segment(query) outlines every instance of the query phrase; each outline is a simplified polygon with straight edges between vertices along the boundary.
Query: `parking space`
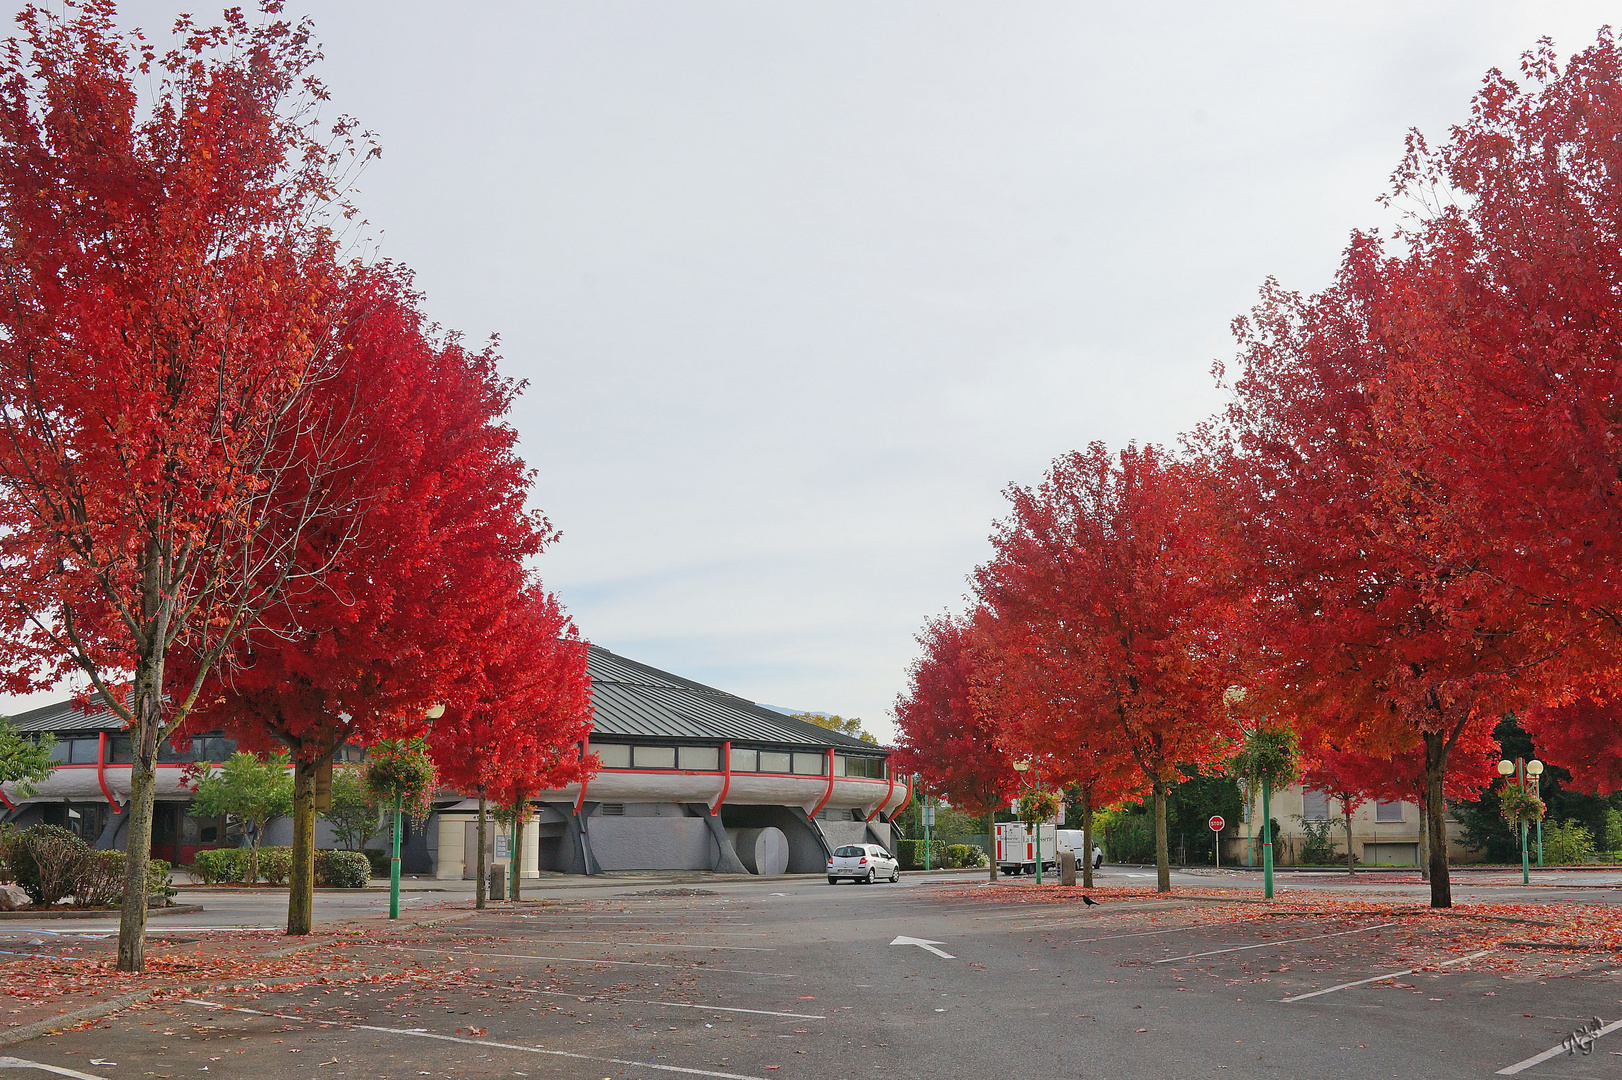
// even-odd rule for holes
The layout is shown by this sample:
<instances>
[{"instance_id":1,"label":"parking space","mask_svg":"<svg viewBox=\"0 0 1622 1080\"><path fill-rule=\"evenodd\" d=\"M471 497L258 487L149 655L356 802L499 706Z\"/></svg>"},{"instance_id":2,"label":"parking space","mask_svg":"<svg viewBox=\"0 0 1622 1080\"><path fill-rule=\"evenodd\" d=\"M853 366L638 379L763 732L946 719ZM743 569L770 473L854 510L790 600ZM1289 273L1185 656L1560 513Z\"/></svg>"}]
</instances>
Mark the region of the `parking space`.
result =
<instances>
[{"instance_id":1,"label":"parking space","mask_svg":"<svg viewBox=\"0 0 1622 1080\"><path fill-rule=\"evenodd\" d=\"M1013 1075L1039 1077L1380 1076L1487 1076L1518 1065L1522 1076L1619 1075L1607 1025L1622 1016L1622 980L1611 957L1507 946L1502 922L1412 914L1417 908L1353 911L1218 902L1209 898L1109 899L1096 906L1020 902L1036 893L906 878L901 886L832 887L804 880L550 896L454 922L325 942L338 970L323 979L190 988L97 1024L12 1048L19 1058L93 1077L249 1076L814 1077ZM1589 1042L1527 1064L1581 1028Z\"/></svg>"}]
</instances>

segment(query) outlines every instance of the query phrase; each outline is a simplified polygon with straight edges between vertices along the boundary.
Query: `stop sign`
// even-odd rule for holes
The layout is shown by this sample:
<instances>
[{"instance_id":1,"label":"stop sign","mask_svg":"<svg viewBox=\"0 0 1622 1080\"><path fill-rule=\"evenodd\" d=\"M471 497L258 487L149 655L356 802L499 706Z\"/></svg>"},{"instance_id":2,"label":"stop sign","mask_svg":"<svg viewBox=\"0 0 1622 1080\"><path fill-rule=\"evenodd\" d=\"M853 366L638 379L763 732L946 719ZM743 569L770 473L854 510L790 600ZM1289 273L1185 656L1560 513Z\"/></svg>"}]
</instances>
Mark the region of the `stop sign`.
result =
<instances>
[{"instance_id":1,"label":"stop sign","mask_svg":"<svg viewBox=\"0 0 1622 1080\"><path fill-rule=\"evenodd\" d=\"M1220 832L1225 826L1225 819L1219 815L1212 815L1208 821L1209 828L1214 832Z\"/></svg>"}]
</instances>

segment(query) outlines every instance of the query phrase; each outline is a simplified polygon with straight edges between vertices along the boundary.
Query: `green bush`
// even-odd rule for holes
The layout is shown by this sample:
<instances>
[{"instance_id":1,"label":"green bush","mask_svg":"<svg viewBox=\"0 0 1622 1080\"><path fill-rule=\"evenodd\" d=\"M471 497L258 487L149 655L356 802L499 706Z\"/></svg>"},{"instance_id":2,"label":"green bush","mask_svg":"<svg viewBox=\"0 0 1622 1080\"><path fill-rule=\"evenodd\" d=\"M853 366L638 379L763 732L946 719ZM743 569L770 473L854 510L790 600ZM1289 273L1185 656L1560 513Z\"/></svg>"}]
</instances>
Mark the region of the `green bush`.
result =
<instances>
[{"instance_id":1,"label":"green bush","mask_svg":"<svg viewBox=\"0 0 1622 1080\"><path fill-rule=\"evenodd\" d=\"M900 839L895 842L895 852L900 868L904 870L925 870L925 845L923 839ZM946 846L941 840L932 840L931 851L930 868L940 868L946 866Z\"/></svg>"},{"instance_id":2,"label":"green bush","mask_svg":"<svg viewBox=\"0 0 1622 1080\"><path fill-rule=\"evenodd\" d=\"M362 852L368 860L373 877L388 877L390 873L391 856L389 852L377 849L367 848Z\"/></svg>"},{"instance_id":3,"label":"green bush","mask_svg":"<svg viewBox=\"0 0 1622 1080\"><path fill-rule=\"evenodd\" d=\"M260 880L272 885L282 885L287 883L292 868L292 849L288 847L261 847L259 851L258 866Z\"/></svg>"},{"instance_id":4,"label":"green bush","mask_svg":"<svg viewBox=\"0 0 1622 1080\"><path fill-rule=\"evenodd\" d=\"M317 886L344 888L364 888L370 883L371 867L366 855L360 852L337 850L318 850L315 854L315 873Z\"/></svg>"},{"instance_id":5,"label":"green bush","mask_svg":"<svg viewBox=\"0 0 1622 1080\"><path fill-rule=\"evenodd\" d=\"M124 852L113 850L89 851L83 861L79 877L74 888L74 906L80 908L96 908L112 906L121 896L124 882L126 858Z\"/></svg>"},{"instance_id":6,"label":"green bush","mask_svg":"<svg viewBox=\"0 0 1622 1080\"><path fill-rule=\"evenodd\" d=\"M1112 811L1098 814L1096 824L1108 858L1111 862L1147 864L1155 862L1155 841L1152 815L1144 814L1133 814Z\"/></svg>"},{"instance_id":7,"label":"green bush","mask_svg":"<svg viewBox=\"0 0 1622 1080\"><path fill-rule=\"evenodd\" d=\"M948 844L940 865L949 868L972 868L988 865L985 850L976 844Z\"/></svg>"},{"instance_id":8,"label":"green bush","mask_svg":"<svg viewBox=\"0 0 1622 1080\"><path fill-rule=\"evenodd\" d=\"M1593 833L1587 827L1576 821L1546 822L1544 826L1544 852L1546 861L1555 864L1569 864L1592 862L1594 855Z\"/></svg>"},{"instance_id":9,"label":"green bush","mask_svg":"<svg viewBox=\"0 0 1622 1080\"><path fill-rule=\"evenodd\" d=\"M1344 862L1344 856L1336 851L1336 831L1339 823L1332 819L1316 820L1298 818L1303 836L1298 858L1299 863L1306 865L1330 865Z\"/></svg>"},{"instance_id":10,"label":"green bush","mask_svg":"<svg viewBox=\"0 0 1622 1080\"><path fill-rule=\"evenodd\" d=\"M90 846L72 832L56 826L40 825L6 836L4 847L5 860L17 883L36 905L52 905L75 892L92 854Z\"/></svg>"},{"instance_id":11,"label":"green bush","mask_svg":"<svg viewBox=\"0 0 1622 1080\"><path fill-rule=\"evenodd\" d=\"M161 899L159 906L166 906L177 892L172 883L172 866L168 861L154 858L148 861L147 888L148 902Z\"/></svg>"},{"instance_id":12,"label":"green bush","mask_svg":"<svg viewBox=\"0 0 1622 1080\"><path fill-rule=\"evenodd\" d=\"M192 871L207 885L241 882L246 871L246 862L241 857L241 848L220 848L197 851Z\"/></svg>"}]
</instances>

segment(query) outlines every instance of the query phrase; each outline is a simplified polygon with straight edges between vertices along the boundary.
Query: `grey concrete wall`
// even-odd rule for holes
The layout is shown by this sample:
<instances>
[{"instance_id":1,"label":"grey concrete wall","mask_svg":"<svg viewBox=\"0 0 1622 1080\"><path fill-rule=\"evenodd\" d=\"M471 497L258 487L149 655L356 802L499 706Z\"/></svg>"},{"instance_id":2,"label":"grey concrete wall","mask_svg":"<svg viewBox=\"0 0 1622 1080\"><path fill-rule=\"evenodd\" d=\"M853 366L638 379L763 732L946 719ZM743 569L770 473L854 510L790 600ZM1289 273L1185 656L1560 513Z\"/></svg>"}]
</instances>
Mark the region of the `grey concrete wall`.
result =
<instances>
[{"instance_id":1,"label":"grey concrete wall","mask_svg":"<svg viewBox=\"0 0 1622 1080\"><path fill-rule=\"evenodd\" d=\"M846 845L873 842L867 833L867 826L861 821L836 821L818 820L817 824L820 826L831 848L835 848Z\"/></svg>"},{"instance_id":2,"label":"grey concrete wall","mask_svg":"<svg viewBox=\"0 0 1622 1080\"><path fill-rule=\"evenodd\" d=\"M715 865L719 851L706 823L697 817L615 817L598 815L590 818L589 827L593 852L602 870L637 870L670 869L709 870Z\"/></svg>"}]
</instances>

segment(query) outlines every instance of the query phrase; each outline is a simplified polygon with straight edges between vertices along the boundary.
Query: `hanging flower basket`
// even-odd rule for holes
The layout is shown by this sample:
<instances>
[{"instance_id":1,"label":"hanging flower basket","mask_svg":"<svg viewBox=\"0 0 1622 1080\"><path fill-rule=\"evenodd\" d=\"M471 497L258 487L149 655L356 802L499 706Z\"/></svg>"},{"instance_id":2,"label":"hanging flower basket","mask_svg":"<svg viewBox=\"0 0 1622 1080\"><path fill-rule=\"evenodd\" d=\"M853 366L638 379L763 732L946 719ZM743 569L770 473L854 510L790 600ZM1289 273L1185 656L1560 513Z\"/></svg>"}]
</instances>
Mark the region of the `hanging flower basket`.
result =
<instances>
[{"instance_id":1,"label":"hanging flower basket","mask_svg":"<svg viewBox=\"0 0 1622 1080\"><path fill-rule=\"evenodd\" d=\"M1509 824L1513 825L1540 821L1545 815L1545 805L1535 794L1522 788L1517 784L1506 784L1499 792L1500 813Z\"/></svg>"},{"instance_id":2,"label":"hanging flower basket","mask_svg":"<svg viewBox=\"0 0 1622 1080\"><path fill-rule=\"evenodd\" d=\"M387 740L369 748L365 763L364 783L368 793L382 803L391 804L396 797L400 798L403 810L413 818L424 818L430 810L437 780L434 767L428 755L425 741L419 738L408 740Z\"/></svg>"},{"instance_id":3,"label":"hanging flower basket","mask_svg":"<svg viewBox=\"0 0 1622 1080\"><path fill-rule=\"evenodd\" d=\"M1028 825L1048 820L1057 813L1059 802L1058 796L1052 792L1034 791L1022 795L1019 804L1019 816L1021 821Z\"/></svg>"}]
</instances>

